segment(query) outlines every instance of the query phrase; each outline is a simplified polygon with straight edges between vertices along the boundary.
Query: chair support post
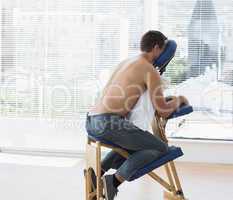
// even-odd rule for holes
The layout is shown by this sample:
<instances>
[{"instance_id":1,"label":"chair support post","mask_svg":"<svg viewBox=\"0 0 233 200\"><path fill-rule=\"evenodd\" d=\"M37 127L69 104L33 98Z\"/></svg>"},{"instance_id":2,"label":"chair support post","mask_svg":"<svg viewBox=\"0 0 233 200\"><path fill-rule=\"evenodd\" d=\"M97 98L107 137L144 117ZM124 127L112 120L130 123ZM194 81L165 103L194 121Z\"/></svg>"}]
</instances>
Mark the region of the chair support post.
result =
<instances>
[{"instance_id":1,"label":"chair support post","mask_svg":"<svg viewBox=\"0 0 233 200\"><path fill-rule=\"evenodd\" d=\"M172 192L175 194L176 189L174 183L173 178L171 172L169 168L169 165L167 164L165 164L165 167L164 165L166 173L170 184L171 186Z\"/></svg>"},{"instance_id":2,"label":"chair support post","mask_svg":"<svg viewBox=\"0 0 233 200\"><path fill-rule=\"evenodd\" d=\"M97 180L97 185L96 183L97 187L96 189L97 191L97 200L100 200L101 195L102 197L101 188L101 146L100 142L97 141L96 157L97 159L96 158L97 162L96 170Z\"/></svg>"},{"instance_id":3,"label":"chair support post","mask_svg":"<svg viewBox=\"0 0 233 200\"><path fill-rule=\"evenodd\" d=\"M184 196L180 181L177 173L175 165L173 161L170 161L169 163L165 165L166 174L167 174L169 181L170 184L172 188L172 194L175 196L179 195L179 199L185 199ZM155 135L159 135L162 140L167 143L168 143L168 140L166 136L165 131L166 123L167 121L163 119L158 115L157 111L155 111L155 116L151 124L154 136ZM172 198L167 198L172 196L173 195L166 193L167 194L166 197L168 200L173 200ZM173 199L176 200L175 198Z\"/></svg>"},{"instance_id":4,"label":"chair support post","mask_svg":"<svg viewBox=\"0 0 233 200\"><path fill-rule=\"evenodd\" d=\"M175 165L173 161L170 161L169 164L173 173L173 176L176 184L176 188L179 193L181 193L181 195L183 195L183 191L181 185L177 172Z\"/></svg>"},{"instance_id":5,"label":"chair support post","mask_svg":"<svg viewBox=\"0 0 233 200\"><path fill-rule=\"evenodd\" d=\"M84 171L85 180L86 196L86 200L93 200L94 197L97 197L94 199L99 200L104 199L103 190L103 186L101 178L101 147L105 147L111 149L119 154L124 157L128 159L129 153L123 149L122 149L106 144L88 138L86 149L87 161L87 167ZM167 191L164 192L164 200L185 200L179 178L173 160L164 165L168 179L169 183L152 171L147 174L164 187ZM155 116L152 122L152 126L153 134L159 136L164 142L168 143L168 141L165 133L166 119L165 121L158 116L157 112L155 112ZM90 169L92 168L94 170L97 176L96 181L96 189L94 192L93 188Z\"/></svg>"}]
</instances>

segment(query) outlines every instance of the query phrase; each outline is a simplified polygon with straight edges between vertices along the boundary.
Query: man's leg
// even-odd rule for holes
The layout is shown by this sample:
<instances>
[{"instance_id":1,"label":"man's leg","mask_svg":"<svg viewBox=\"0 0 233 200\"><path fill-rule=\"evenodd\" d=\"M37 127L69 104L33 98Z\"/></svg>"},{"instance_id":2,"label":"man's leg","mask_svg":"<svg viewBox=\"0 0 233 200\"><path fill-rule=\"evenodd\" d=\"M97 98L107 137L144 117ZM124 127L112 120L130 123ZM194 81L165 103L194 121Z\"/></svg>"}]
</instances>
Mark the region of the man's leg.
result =
<instances>
[{"instance_id":1,"label":"man's leg","mask_svg":"<svg viewBox=\"0 0 233 200\"><path fill-rule=\"evenodd\" d=\"M117 177L120 177L125 180L130 181L131 178L137 171L145 166L150 163L154 161L163 155L165 154L163 153L153 149L149 150L149 149L147 150L142 150L130 155L126 161L119 167L116 173Z\"/></svg>"},{"instance_id":2,"label":"man's leg","mask_svg":"<svg viewBox=\"0 0 233 200\"><path fill-rule=\"evenodd\" d=\"M131 177L140 169L146 165L157 159L163 155L168 151L168 147L166 143L165 143L157 136L155 136L148 132L140 129L136 127L131 123L126 120L123 122L124 126L117 129L113 129L105 135L105 139L112 142L116 144L124 149L127 149L135 152L129 155L129 156L117 170L116 174L110 175L105 175L103 178L104 187L106 192L107 199L114 199L118 191L118 186L126 180L130 181Z\"/></svg>"},{"instance_id":3,"label":"man's leg","mask_svg":"<svg viewBox=\"0 0 233 200\"><path fill-rule=\"evenodd\" d=\"M115 174L111 175L107 175L103 177L104 186L106 191L107 199L113 199L117 192L117 186L125 180L129 180L134 174L137 170L143 167L152 161L158 158L167 152L168 148L167 144L162 141L158 136L152 135L151 133L142 130L135 126L134 124L122 117L114 114L104 114L93 118L89 118L87 122L87 130L89 134L94 134L123 148L134 152L123 163L119 168ZM99 121L100 123L98 127Z\"/></svg>"},{"instance_id":4,"label":"man's leg","mask_svg":"<svg viewBox=\"0 0 233 200\"><path fill-rule=\"evenodd\" d=\"M101 163L101 167L103 171L103 172L107 172L110 169L117 169L123 164L126 159L127 158L125 158L119 154L113 151L110 151L104 158Z\"/></svg>"},{"instance_id":5,"label":"man's leg","mask_svg":"<svg viewBox=\"0 0 233 200\"><path fill-rule=\"evenodd\" d=\"M110 169L116 169L116 170L125 162L126 158L122 156L118 153L112 150L112 151L109 152L103 159L101 163L102 173L103 176L103 173L108 171ZM126 150L129 154L135 153L134 152L134 151Z\"/></svg>"},{"instance_id":6,"label":"man's leg","mask_svg":"<svg viewBox=\"0 0 233 200\"><path fill-rule=\"evenodd\" d=\"M116 127L110 131L105 135L105 139L114 143L123 148L133 152L123 163L123 159L118 159L122 162L117 163L119 168L116 173L116 176L121 178L125 180L130 180L130 177L132 177L136 171L165 154L168 150L168 145L162 141L159 137L152 134L147 131L143 131L127 120L121 120L121 124L118 128ZM110 158L114 158L115 154L110 154ZM122 165L119 164L122 163Z\"/></svg>"}]
</instances>

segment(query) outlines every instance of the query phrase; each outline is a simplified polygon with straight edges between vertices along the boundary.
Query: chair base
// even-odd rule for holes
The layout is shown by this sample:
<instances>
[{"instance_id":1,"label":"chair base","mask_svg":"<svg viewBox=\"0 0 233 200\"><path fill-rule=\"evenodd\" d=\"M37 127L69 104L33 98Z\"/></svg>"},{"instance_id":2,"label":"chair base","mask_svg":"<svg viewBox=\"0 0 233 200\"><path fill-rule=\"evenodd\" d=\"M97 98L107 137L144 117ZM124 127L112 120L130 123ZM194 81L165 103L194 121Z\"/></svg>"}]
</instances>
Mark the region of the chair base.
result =
<instances>
[{"instance_id":1,"label":"chair base","mask_svg":"<svg viewBox=\"0 0 233 200\"><path fill-rule=\"evenodd\" d=\"M86 184L86 200L102 200L104 196L103 193L103 186L101 178L101 146L100 142L94 142L88 141L87 145L86 146L86 168L84 171L85 180ZM91 177L91 171L93 171L94 172L96 176L96 180L95 187Z\"/></svg>"},{"instance_id":2,"label":"chair base","mask_svg":"<svg viewBox=\"0 0 233 200\"><path fill-rule=\"evenodd\" d=\"M123 149L122 149L111 144L100 141L94 138L88 137L86 149L86 169L84 172L86 184L86 200L101 200L105 199L104 190L102 181L101 176L101 151L102 147L110 149L116 152L122 156L128 159L129 153ZM164 165L168 181L159 176L154 172L152 172L155 166L149 170L151 172L145 172L152 178L157 182L163 186L167 191L164 192L164 200L188 200L184 196L177 172L175 166L173 159L175 159L175 157L165 163L161 163ZM156 119L153 120L152 125L158 123L158 132L156 131L154 126L152 126L153 134L158 134L161 139L165 142L168 143L165 133L165 129L166 123L163 125L160 118L158 118L156 113ZM96 174L96 189L93 185L93 181L92 181L90 169L93 169ZM144 174L141 173L140 176Z\"/></svg>"},{"instance_id":3,"label":"chair base","mask_svg":"<svg viewBox=\"0 0 233 200\"><path fill-rule=\"evenodd\" d=\"M99 186L100 193L98 194L97 195L97 190L98 189L94 188L94 183L92 182L91 175L91 171L90 169L92 168L87 169L89 170L85 169L84 172L84 174L86 186L85 185L86 195L86 200L104 200L104 196L103 185L102 181L100 181Z\"/></svg>"},{"instance_id":4,"label":"chair base","mask_svg":"<svg viewBox=\"0 0 233 200\"><path fill-rule=\"evenodd\" d=\"M164 198L162 199L167 200L189 200L186 198L182 195L173 194L173 193L166 191L164 191Z\"/></svg>"}]
</instances>

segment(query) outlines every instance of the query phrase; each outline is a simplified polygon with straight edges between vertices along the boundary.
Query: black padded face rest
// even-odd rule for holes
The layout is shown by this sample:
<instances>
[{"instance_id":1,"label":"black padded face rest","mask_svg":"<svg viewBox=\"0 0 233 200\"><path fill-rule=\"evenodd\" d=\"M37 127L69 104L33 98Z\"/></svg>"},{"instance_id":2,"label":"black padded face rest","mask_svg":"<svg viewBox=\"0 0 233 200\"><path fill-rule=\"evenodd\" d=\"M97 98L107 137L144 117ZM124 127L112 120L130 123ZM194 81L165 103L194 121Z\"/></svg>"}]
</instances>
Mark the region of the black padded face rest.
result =
<instances>
[{"instance_id":1,"label":"black padded face rest","mask_svg":"<svg viewBox=\"0 0 233 200\"><path fill-rule=\"evenodd\" d=\"M173 40L168 40L166 46L164 50L161 54L153 63L153 64L159 71L161 75L166 71L166 67L171 60L174 56L176 51L177 45L175 41Z\"/></svg>"}]
</instances>

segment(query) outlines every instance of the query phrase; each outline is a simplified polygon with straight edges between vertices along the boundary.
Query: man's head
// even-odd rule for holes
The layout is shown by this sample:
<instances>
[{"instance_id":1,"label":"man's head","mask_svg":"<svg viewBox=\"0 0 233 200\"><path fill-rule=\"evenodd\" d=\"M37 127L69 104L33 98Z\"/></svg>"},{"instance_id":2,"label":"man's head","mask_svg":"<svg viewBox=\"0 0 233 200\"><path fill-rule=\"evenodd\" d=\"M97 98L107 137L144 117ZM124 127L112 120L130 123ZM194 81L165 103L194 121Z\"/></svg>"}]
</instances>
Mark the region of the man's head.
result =
<instances>
[{"instance_id":1,"label":"man's head","mask_svg":"<svg viewBox=\"0 0 233 200\"><path fill-rule=\"evenodd\" d=\"M142 52L151 53L153 53L153 55L155 59L161 54L164 49L165 45L165 41L167 40L167 37L162 33L158 31L152 30L151 30L147 32L142 36L140 43L140 48Z\"/></svg>"}]
</instances>

